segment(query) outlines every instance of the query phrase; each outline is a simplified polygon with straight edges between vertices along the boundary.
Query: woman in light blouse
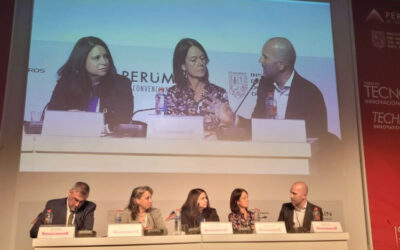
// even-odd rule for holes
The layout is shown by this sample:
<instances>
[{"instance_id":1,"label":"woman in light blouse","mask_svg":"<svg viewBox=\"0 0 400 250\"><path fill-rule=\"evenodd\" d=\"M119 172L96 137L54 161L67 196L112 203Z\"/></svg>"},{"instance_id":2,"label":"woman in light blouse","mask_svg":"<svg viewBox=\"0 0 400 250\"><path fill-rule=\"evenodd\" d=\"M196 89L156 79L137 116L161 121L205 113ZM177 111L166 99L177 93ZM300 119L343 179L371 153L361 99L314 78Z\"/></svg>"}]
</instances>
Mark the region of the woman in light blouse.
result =
<instances>
[{"instance_id":1,"label":"woman in light blouse","mask_svg":"<svg viewBox=\"0 0 400 250\"><path fill-rule=\"evenodd\" d=\"M121 212L121 223L141 223L145 230L154 229L161 229L165 235L168 233L167 229L163 220L160 210L156 208L152 208L152 197L153 191L150 187L146 186L139 186L134 189L130 198L129 203L126 209Z\"/></svg>"}]
</instances>

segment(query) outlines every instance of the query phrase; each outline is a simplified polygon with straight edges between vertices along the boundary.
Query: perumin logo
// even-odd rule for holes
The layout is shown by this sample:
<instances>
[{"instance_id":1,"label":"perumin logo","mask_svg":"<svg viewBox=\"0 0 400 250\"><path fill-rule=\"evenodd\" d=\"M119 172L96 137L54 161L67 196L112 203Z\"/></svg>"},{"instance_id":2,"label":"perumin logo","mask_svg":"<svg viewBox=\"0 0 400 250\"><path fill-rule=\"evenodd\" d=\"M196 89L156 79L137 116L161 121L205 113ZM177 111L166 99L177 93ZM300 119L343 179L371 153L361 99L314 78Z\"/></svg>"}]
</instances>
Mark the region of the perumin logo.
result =
<instances>
[{"instance_id":1,"label":"perumin logo","mask_svg":"<svg viewBox=\"0 0 400 250\"><path fill-rule=\"evenodd\" d=\"M372 9L368 16L367 15L366 21L377 21L383 23L385 23L384 19L381 16L375 9Z\"/></svg>"}]
</instances>

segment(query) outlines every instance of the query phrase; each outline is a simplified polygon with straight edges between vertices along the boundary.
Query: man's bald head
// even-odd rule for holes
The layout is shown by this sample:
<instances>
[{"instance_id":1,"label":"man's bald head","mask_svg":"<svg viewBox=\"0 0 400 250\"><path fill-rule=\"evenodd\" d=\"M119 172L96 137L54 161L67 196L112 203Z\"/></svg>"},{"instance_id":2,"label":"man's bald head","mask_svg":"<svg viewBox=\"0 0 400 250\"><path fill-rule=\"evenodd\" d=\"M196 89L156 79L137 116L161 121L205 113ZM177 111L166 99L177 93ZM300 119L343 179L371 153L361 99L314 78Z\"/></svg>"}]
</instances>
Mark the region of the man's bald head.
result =
<instances>
[{"instance_id":1,"label":"man's bald head","mask_svg":"<svg viewBox=\"0 0 400 250\"><path fill-rule=\"evenodd\" d=\"M307 200L308 190L308 188L307 184L301 181L299 181L292 184L290 191L290 196L292 205L299 208L305 207L304 206Z\"/></svg>"},{"instance_id":2,"label":"man's bald head","mask_svg":"<svg viewBox=\"0 0 400 250\"><path fill-rule=\"evenodd\" d=\"M288 69L293 70L296 59L296 53L294 48L291 42L287 39L283 37L275 37L270 39L266 42L264 46L268 46L274 53L275 58L280 61L284 62Z\"/></svg>"}]
</instances>

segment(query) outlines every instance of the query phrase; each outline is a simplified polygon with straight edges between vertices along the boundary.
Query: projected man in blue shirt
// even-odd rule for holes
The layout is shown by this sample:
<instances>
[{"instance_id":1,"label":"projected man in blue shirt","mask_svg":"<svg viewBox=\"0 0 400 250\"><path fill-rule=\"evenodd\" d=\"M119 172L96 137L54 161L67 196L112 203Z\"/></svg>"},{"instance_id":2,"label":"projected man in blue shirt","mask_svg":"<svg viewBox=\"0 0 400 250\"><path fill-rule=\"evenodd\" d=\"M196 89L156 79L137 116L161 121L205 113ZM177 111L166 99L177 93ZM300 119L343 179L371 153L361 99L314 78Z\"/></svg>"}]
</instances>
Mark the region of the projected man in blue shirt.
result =
<instances>
[{"instance_id":1,"label":"projected man in blue shirt","mask_svg":"<svg viewBox=\"0 0 400 250\"><path fill-rule=\"evenodd\" d=\"M263 69L263 75L261 78L257 93L257 100L256 105L252 114L252 118L266 118L266 111L265 98L273 96L276 101L277 109L275 119L286 119L305 120L306 128L306 133L308 138L322 138L327 132L327 112L325 103L321 92L314 84L300 76L294 68L296 59L296 53L292 44L288 39L281 37L275 37L268 40L264 45L262 50L262 54L259 60Z\"/></svg>"}]
</instances>

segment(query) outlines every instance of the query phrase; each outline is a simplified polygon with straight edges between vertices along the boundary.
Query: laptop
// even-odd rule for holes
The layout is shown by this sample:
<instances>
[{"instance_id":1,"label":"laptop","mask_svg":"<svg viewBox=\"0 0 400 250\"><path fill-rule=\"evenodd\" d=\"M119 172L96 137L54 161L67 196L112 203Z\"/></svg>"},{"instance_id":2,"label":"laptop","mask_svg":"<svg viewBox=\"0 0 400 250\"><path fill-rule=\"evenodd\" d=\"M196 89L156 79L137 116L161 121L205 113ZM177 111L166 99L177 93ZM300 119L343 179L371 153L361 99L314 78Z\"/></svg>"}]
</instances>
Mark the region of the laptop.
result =
<instances>
[{"instance_id":1,"label":"laptop","mask_svg":"<svg viewBox=\"0 0 400 250\"><path fill-rule=\"evenodd\" d=\"M44 117L42 131L41 135L50 136L69 136L92 137L97 137L102 136L104 129L104 114L97 112L73 111L62 111L46 110Z\"/></svg>"}]
</instances>

